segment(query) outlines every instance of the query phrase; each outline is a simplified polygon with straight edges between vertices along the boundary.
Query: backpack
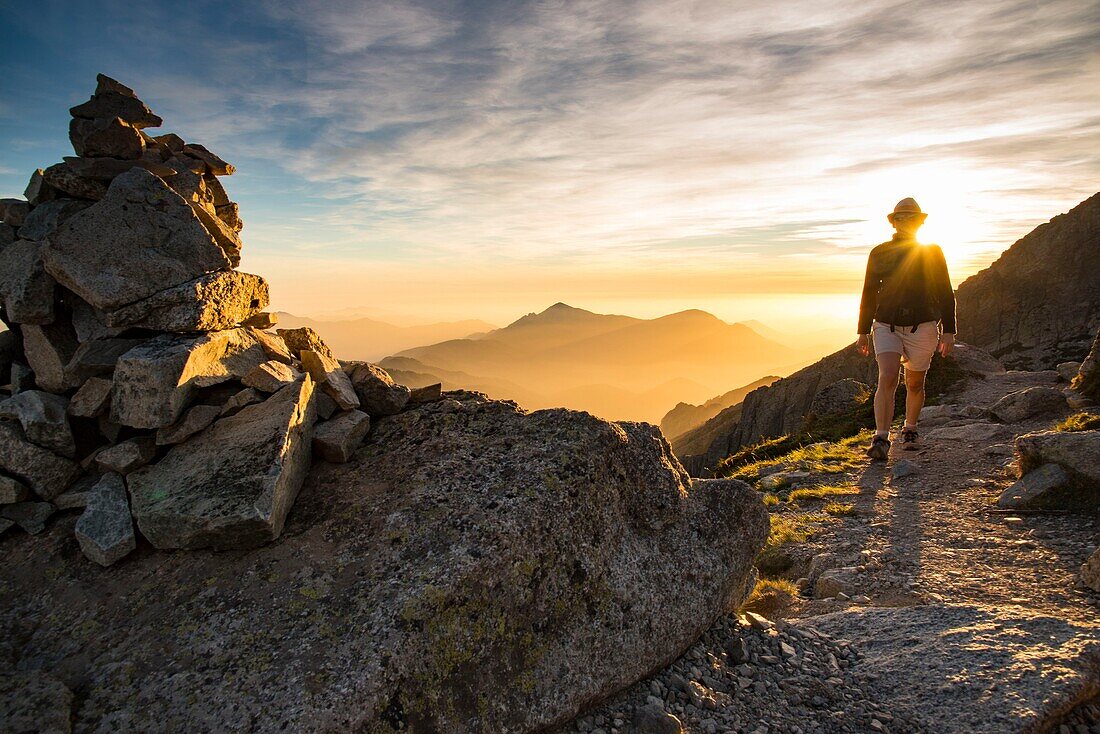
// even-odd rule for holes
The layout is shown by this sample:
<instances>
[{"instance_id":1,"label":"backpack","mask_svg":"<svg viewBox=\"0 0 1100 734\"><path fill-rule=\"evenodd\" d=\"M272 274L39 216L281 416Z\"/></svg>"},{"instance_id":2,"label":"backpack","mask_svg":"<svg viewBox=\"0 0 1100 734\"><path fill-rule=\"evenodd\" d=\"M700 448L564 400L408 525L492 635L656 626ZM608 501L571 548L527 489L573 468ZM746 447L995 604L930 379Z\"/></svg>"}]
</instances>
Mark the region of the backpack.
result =
<instances>
[{"instance_id":1,"label":"backpack","mask_svg":"<svg viewBox=\"0 0 1100 734\"><path fill-rule=\"evenodd\" d=\"M882 282L879 290L875 315L876 320L891 325L891 331L897 326L912 326L914 332L920 323L939 320L941 316L931 289L932 275L930 257L931 251L927 246L915 245L898 253L891 264L885 266L889 269L880 275Z\"/></svg>"}]
</instances>

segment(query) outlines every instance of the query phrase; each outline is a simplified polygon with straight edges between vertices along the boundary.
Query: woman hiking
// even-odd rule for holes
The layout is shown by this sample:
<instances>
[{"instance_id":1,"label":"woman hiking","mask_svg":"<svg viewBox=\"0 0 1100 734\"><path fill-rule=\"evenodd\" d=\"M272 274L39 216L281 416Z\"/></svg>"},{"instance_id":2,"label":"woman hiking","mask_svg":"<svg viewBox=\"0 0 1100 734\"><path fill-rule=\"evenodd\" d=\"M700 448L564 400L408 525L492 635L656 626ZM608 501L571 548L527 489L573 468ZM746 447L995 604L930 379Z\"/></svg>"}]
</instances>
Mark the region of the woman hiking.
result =
<instances>
[{"instance_id":1,"label":"woman hiking","mask_svg":"<svg viewBox=\"0 0 1100 734\"><path fill-rule=\"evenodd\" d=\"M944 358L952 351L956 331L955 300L943 252L938 245L920 245L915 234L927 217L913 198L904 198L886 218L896 230L892 239L873 248L869 255L859 314L857 348L864 357L870 354L869 335L873 333L872 340L878 368L878 383L874 400L876 432L866 452L873 460L886 459L890 446L889 435L901 365L905 367L906 400L905 421L900 435L904 449L918 448L917 421L924 402L925 376L937 347Z\"/></svg>"}]
</instances>

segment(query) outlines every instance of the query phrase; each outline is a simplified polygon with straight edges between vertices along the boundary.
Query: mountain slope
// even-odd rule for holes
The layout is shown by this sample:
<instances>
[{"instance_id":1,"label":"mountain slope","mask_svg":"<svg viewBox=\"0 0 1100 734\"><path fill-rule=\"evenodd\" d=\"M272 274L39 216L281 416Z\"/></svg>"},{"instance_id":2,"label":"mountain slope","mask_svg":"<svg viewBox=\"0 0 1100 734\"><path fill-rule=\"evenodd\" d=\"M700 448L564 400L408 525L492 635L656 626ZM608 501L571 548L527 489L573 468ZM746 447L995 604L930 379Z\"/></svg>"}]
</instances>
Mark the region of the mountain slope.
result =
<instances>
[{"instance_id":1,"label":"mountain slope","mask_svg":"<svg viewBox=\"0 0 1100 734\"><path fill-rule=\"evenodd\" d=\"M1010 368L1041 369L1052 368L1060 361L1081 359L1100 323L1100 194L1095 194L1072 209L1037 227L1006 250L996 262L960 284L957 290L959 337L997 356Z\"/></svg>"},{"instance_id":2,"label":"mountain slope","mask_svg":"<svg viewBox=\"0 0 1100 734\"><path fill-rule=\"evenodd\" d=\"M340 358L350 360L366 360L375 361L385 356L419 344L440 342L458 337L464 337L492 330L494 325L478 320L466 320L410 326L399 326L366 317L344 320L328 320L303 317L284 312L278 312L279 328L310 327L325 336L326 341Z\"/></svg>"},{"instance_id":3,"label":"mountain slope","mask_svg":"<svg viewBox=\"0 0 1100 734\"><path fill-rule=\"evenodd\" d=\"M716 397L711 398L701 405L696 405L680 402L661 419L660 426L663 432L675 447L678 437L700 426L726 409L741 402L747 394L756 388L769 385L779 378L775 376L767 376L742 387L736 388Z\"/></svg>"}]
</instances>

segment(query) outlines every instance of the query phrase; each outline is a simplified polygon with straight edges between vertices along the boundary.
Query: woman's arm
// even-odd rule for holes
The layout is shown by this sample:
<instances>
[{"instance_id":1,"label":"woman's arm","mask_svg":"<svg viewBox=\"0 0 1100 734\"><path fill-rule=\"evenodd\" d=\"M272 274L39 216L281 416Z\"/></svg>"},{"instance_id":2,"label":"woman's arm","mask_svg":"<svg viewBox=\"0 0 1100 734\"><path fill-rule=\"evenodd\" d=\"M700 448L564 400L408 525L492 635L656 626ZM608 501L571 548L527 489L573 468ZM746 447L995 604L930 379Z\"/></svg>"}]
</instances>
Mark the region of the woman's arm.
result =
<instances>
[{"instance_id":1,"label":"woman's arm","mask_svg":"<svg viewBox=\"0 0 1100 734\"><path fill-rule=\"evenodd\" d=\"M872 323L877 306L877 297L880 284L879 280L875 275L874 261L875 249L868 256L867 265L861 299L857 329L857 334L870 334Z\"/></svg>"}]
</instances>

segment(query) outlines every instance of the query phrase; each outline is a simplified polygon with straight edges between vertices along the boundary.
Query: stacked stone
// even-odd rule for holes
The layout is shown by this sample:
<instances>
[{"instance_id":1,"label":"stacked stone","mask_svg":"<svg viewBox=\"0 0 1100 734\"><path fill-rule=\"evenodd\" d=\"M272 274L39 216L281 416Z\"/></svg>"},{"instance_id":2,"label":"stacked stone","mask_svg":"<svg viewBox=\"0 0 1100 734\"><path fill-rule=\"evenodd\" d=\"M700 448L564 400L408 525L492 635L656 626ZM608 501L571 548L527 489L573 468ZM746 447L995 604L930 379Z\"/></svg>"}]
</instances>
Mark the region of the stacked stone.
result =
<instances>
[{"instance_id":1,"label":"stacked stone","mask_svg":"<svg viewBox=\"0 0 1100 734\"><path fill-rule=\"evenodd\" d=\"M267 331L276 321L268 312L268 286L262 277L234 270L240 262L242 221L217 177L232 174L235 168L204 147L170 133L153 137L144 131L162 122L129 88L101 74L92 99L71 109L70 138L77 156L33 173L24 200L0 199L0 317L8 328L0 337L0 391L0 534L16 524L31 533L40 532L56 511L82 509L74 534L86 555L106 566L137 547L136 528L156 549L253 547L278 537L315 452L327 461L346 461L370 430L370 417L400 412L413 394L373 364L339 362L316 333L308 329Z\"/></svg>"}]
</instances>

